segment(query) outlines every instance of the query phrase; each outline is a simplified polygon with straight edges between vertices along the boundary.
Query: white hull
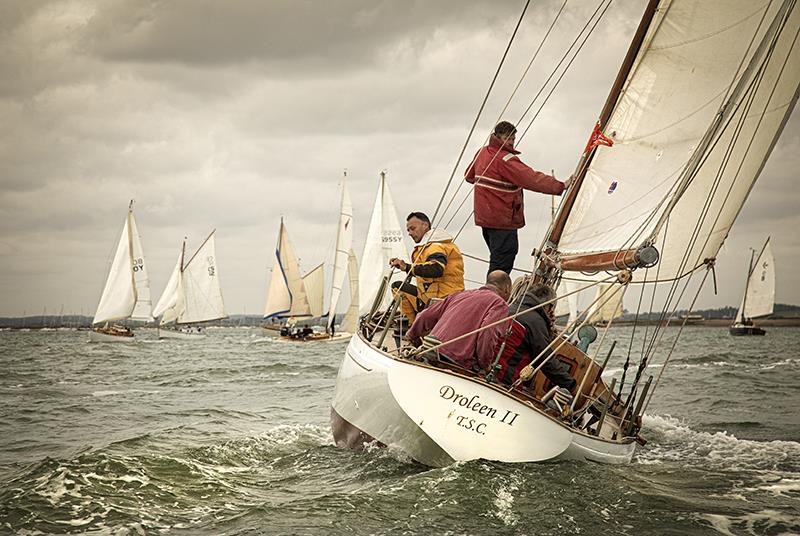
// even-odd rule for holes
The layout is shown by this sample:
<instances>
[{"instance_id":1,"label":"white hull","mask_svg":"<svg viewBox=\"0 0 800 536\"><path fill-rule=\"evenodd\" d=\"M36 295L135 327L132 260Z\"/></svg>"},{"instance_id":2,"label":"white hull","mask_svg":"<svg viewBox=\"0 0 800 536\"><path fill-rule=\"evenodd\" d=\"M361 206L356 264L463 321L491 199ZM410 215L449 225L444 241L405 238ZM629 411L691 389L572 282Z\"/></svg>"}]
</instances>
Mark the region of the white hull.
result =
<instances>
[{"instance_id":1,"label":"white hull","mask_svg":"<svg viewBox=\"0 0 800 536\"><path fill-rule=\"evenodd\" d=\"M175 330L166 329L158 328L158 339L172 339L189 340L202 339L206 337L205 331L193 333L191 332L186 332Z\"/></svg>"},{"instance_id":2,"label":"white hull","mask_svg":"<svg viewBox=\"0 0 800 536\"><path fill-rule=\"evenodd\" d=\"M357 448L359 443L374 439L384 445L400 449L419 462L433 466L447 465L455 461L486 459L507 462L530 462L557 459L588 460L613 464L629 463L636 447L633 439L610 441L575 431L531 405L506 394L504 389L446 370L430 368L404 360L394 359L370 346L359 334L351 339L339 371L332 406L332 426L337 445Z\"/></svg>"},{"instance_id":3,"label":"white hull","mask_svg":"<svg viewBox=\"0 0 800 536\"><path fill-rule=\"evenodd\" d=\"M89 342L121 343L131 343L135 342L135 336L130 336L114 335L91 330L89 333Z\"/></svg>"}]
</instances>

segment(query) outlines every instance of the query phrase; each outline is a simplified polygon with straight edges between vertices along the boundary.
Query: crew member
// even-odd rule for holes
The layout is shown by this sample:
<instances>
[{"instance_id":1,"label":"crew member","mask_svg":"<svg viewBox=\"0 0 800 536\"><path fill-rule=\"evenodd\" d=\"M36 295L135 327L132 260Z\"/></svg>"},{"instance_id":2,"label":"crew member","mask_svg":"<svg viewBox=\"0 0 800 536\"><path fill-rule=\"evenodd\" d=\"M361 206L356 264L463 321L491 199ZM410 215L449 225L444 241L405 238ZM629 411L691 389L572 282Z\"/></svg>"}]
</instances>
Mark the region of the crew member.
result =
<instances>
[{"instance_id":1,"label":"crew member","mask_svg":"<svg viewBox=\"0 0 800 536\"><path fill-rule=\"evenodd\" d=\"M552 347L540 356L557 335L554 322L555 302L524 313L517 317L511 327L511 334L506 338L505 333L499 337L495 355L503 348L498 362L497 379L503 383L510 385L518 379L521 370L535 359L542 359L550 355ZM543 284L536 284L509 306L508 313L512 315L554 299L557 293L550 287ZM554 385L573 391L577 381L569 374L569 366L555 357L550 357L540 370Z\"/></svg>"},{"instance_id":2,"label":"crew member","mask_svg":"<svg viewBox=\"0 0 800 536\"><path fill-rule=\"evenodd\" d=\"M490 273L487 277L486 284L478 289L467 290L450 295L442 301L432 304L418 315L407 334L407 339L416 346L420 346L422 337L429 335L445 343L452 340L453 342L442 346L439 353L448 359L468 369L486 371L494 357L494 349L507 324L503 323L484 329L458 340L453 340L509 316L507 303L511 290L511 278L504 272L499 270Z\"/></svg>"},{"instance_id":3,"label":"crew member","mask_svg":"<svg viewBox=\"0 0 800 536\"><path fill-rule=\"evenodd\" d=\"M464 290L464 265L461 253L450 235L440 230L431 233L431 221L423 212L412 212L407 217L406 229L409 235L416 244L412 254L412 265L399 258L390 259L390 265L407 273L410 271L416 277L416 285L408 283L403 284L398 281L392 284L392 288L402 293L401 312L408 318L409 322L413 322L416 314L428 305L431 299L441 299L455 292Z\"/></svg>"},{"instance_id":4,"label":"crew member","mask_svg":"<svg viewBox=\"0 0 800 536\"><path fill-rule=\"evenodd\" d=\"M561 195L569 184L571 179L564 183L547 174L533 170L517 157L521 153L514 148L516 129L514 125L506 121L501 121L496 126L487 146L480 149L465 173L466 181L474 184L474 220L476 225L482 228L482 233L490 253L488 272L499 269L510 274L518 249L518 230L525 225L522 189L553 195Z\"/></svg>"}]
</instances>

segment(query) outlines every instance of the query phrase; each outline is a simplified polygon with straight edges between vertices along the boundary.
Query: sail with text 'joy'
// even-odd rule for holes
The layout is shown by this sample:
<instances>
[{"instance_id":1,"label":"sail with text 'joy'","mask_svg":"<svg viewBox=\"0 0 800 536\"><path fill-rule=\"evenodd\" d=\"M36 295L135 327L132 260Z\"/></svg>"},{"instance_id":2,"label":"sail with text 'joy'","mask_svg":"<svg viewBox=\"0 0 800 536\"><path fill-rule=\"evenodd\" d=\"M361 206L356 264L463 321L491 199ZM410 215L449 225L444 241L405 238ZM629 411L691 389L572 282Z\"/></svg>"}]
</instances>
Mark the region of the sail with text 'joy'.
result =
<instances>
[{"instance_id":1,"label":"sail with text 'joy'","mask_svg":"<svg viewBox=\"0 0 800 536\"><path fill-rule=\"evenodd\" d=\"M404 230L400 223L384 172L382 172L369 226L359 273L359 307L361 314L368 313L374 301L381 285L382 278L389 272L389 259L394 258L400 258L407 259L407 250L405 245ZM382 298L381 307L386 309L390 302L390 295L387 291Z\"/></svg>"},{"instance_id":2,"label":"sail with text 'joy'","mask_svg":"<svg viewBox=\"0 0 800 536\"><path fill-rule=\"evenodd\" d=\"M752 319L772 314L774 306L775 286L775 278L774 257L769 238L768 238L755 262L751 262L742 301L736 316L736 322L742 322L746 319Z\"/></svg>"},{"instance_id":3,"label":"sail with text 'joy'","mask_svg":"<svg viewBox=\"0 0 800 536\"><path fill-rule=\"evenodd\" d=\"M155 317L161 316L160 325L175 323L181 325L212 321L227 317L220 286L215 247L215 231L212 232L189 260L185 261L185 241L175 267L164 291L153 311Z\"/></svg>"},{"instance_id":4,"label":"sail with text 'joy'","mask_svg":"<svg viewBox=\"0 0 800 536\"><path fill-rule=\"evenodd\" d=\"M139 233L133 213L132 200L128 212L98 307L92 324L97 324L117 320L127 319L152 321L149 280Z\"/></svg>"},{"instance_id":5,"label":"sail with text 'joy'","mask_svg":"<svg viewBox=\"0 0 800 536\"><path fill-rule=\"evenodd\" d=\"M582 158L574 187L567 194L548 240L557 250L562 271L600 272L646 265L635 258L643 246L654 246L659 254L658 267L632 273L636 281L663 281L687 274L717 254L796 103L800 81L800 14L794 1L729 0L724 2L689 0L651 2L640 29L642 38L632 47L600 119L601 129L614 145L591 150Z\"/></svg>"}]
</instances>

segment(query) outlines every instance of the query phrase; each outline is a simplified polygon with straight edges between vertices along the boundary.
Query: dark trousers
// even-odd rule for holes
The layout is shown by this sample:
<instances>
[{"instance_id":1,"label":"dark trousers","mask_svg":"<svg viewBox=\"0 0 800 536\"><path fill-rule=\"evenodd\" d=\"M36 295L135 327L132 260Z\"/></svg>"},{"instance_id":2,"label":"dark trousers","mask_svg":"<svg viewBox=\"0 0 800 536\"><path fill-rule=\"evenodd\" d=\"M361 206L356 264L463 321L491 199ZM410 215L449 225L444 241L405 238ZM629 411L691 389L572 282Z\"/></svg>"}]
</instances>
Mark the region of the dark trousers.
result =
<instances>
[{"instance_id":1,"label":"dark trousers","mask_svg":"<svg viewBox=\"0 0 800 536\"><path fill-rule=\"evenodd\" d=\"M482 228L482 234L490 252L489 267L488 272L496 270L501 270L510 274L514 264L515 258L518 252L518 237L517 230Z\"/></svg>"}]
</instances>

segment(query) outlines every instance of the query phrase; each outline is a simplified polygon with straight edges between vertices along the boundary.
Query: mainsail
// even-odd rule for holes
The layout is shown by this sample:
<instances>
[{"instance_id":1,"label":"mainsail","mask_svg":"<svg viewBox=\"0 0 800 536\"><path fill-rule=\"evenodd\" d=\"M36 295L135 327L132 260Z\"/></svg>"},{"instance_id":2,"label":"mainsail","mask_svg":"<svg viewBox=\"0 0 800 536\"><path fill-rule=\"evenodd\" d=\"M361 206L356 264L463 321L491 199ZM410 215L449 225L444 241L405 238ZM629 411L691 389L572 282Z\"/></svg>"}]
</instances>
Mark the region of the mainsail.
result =
<instances>
[{"instance_id":1,"label":"mainsail","mask_svg":"<svg viewBox=\"0 0 800 536\"><path fill-rule=\"evenodd\" d=\"M745 290L742 301L736 316L736 322L742 322L746 319L756 318L772 314L774 305L775 279L774 258L769 237L755 262L751 262L749 267Z\"/></svg>"},{"instance_id":2,"label":"mainsail","mask_svg":"<svg viewBox=\"0 0 800 536\"><path fill-rule=\"evenodd\" d=\"M348 256L352 248L353 234L352 215L353 209L346 181L347 176L345 172L342 181L342 190L340 206L340 211L335 250L329 305L328 331L334 323L337 306L345 276L348 270ZM351 273L351 285L353 275Z\"/></svg>"},{"instance_id":3,"label":"mainsail","mask_svg":"<svg viewBox=\"0 0 800 536\"><path fill-rule=\"evenodd\" d=\"M404 239L404 232L398 219L396 209L386 181L385 172L381 172L379 185L369 226L359 273L360 294L359 307L361 315L369 311L379 289L383 277L389 270L388 261L394 257L407 259L407 252ZM389 294L385 293L382 302L384 307L389 305Z\"/></svg>"},{"instance_id":4,"label":"mainsail","mask_svg":"<svg viewBox=\"0 0 800 536\"><path fill-rule=\"evenodd\" d=\"M154 316L163 315L159 324L163 325L174 322L178 324L190 324L215 320L227 317L221 292L216 256L214 230L189 260L185 264L185 241L175 268L162 295L153 311Z\"/></svg>"},{"instance_id":5,"label":"mainsail","mask_svg":"<svg viewBox=\"0 0 800 536\"><path fill-rule=\"evenodd\" d=\"M641 28L643 35L628 54L633 58L620 73L618 90L613 90L599 123L604 133L614 141L613 147L590 151L581 162L575 185L566 197L548 241L558 249L561 268L566 271L612 270L645 264L634 258L642 245L654 245L661 255L657 268L634 271L634 281L666 280L687 274L708 259L715 257L781 132L797 100L800 81L800 47L797 43L800 17L793 0L778 2L743 0L712 2L666 0L650 4Z\"/></svg>"},{"instance_id":6,"label":"mainsail","mask_svg":"<svg viewBox=\"0 0 800 536\"><path fill-rule=\"evenodd\" d=\"M275 258L265 307L264 318L279 317L307 317L312 316L310 308L297 259L287 233L285 225L282 218L275 253Z\"/></svg>"},{"instance_id":7,"label":"mainsail","mask_svg":"<svg viewBox=\"0 0 800 536\"><path fill-rule=\"evenodd\" d=\"M139 234L133 214L131 201L128 212L100 301L92 324L96 324L130 318L137 320L152 321L149 281Z\"/></svg>"}]
</instances>

